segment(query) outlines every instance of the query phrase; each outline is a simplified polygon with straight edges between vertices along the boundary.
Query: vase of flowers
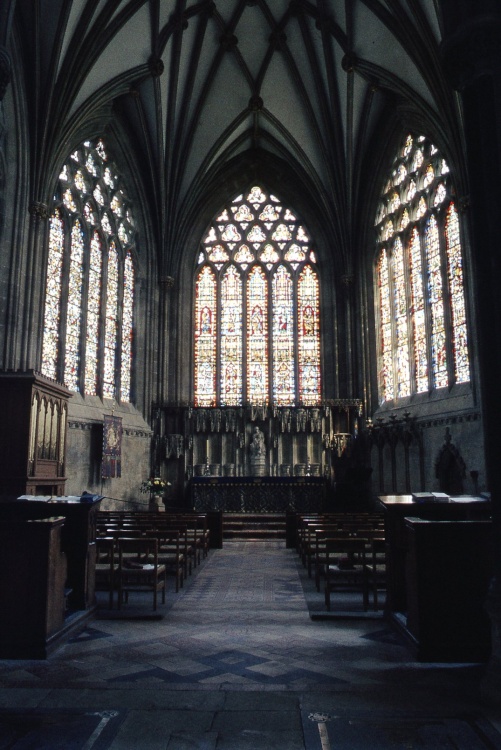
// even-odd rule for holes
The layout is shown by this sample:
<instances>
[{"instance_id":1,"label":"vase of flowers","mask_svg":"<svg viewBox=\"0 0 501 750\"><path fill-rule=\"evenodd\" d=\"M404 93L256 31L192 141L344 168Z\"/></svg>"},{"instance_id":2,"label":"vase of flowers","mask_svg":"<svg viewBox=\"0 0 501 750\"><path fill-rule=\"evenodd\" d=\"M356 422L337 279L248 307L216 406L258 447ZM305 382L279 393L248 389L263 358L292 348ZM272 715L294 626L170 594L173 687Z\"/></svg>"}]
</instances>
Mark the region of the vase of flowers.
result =
<instances>
[{"instance_id":1,"label":"vase of flowers","mask_svg":"<svg viewBox=\"0 0 501 750\"><path fill-rule=\"evenodd\" d=\"M150 478L142 482L140 489L141 492L145 494L149 493L150 497L150 510L159 510L161 506L166 487L170 485L170 482L166 481L159 477L150 477Z\"/></svg>"}]
</instances>

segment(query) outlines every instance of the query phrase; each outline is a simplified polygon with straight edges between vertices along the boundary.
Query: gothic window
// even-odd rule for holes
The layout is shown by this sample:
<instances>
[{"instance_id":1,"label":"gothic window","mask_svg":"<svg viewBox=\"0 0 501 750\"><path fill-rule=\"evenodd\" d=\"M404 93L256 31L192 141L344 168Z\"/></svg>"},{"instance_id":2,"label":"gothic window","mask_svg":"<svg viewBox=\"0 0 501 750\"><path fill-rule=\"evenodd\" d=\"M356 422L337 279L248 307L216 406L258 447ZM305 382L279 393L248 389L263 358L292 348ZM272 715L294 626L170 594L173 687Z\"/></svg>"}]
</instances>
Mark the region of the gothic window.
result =
<instances>
[{"instance_id":1,"label":"gothic window","mask_svg":"<svg viewBox=\"0 0 501 750\"><path fill-rule=\"evenodd\" d=\"M51 378L61 381L71 390L126 402L131 401L135 288L135 272L133 258L134 227L130 207L123 184L102 140L95 142L87 141L72 153L60 173L55 195L55 207L49 222L48 253L42 350L42 373Z\"/></svg>"},{"instance_id":2,"label":"gothic window","mask_svg":"<svg viewBox=\"0 0 501 750\"><path fill-rule=\"evenodd\" d=\"M321 401L320 309L319 277L309 236L293 212L262 187L253 185L250 190L238 196L214 219L201 244L195 276L194 374L194 399L197 406L231 406L272 403L278 406L315 405Z\"/></svg>"},{"instance_id":3,"label":"gothic window","mask_svg":"<svg viewBox=\"0 0 501 750\"><path fill-rule=\"evenodd\" d=\"M470 381L470 367L460 226L448 165L435 146L427 138L408 134L395 159L376 213L376 228L378 235L378 248L375 272L379 323L379 385L381 402Z\"/></svg>"}]
</instances>

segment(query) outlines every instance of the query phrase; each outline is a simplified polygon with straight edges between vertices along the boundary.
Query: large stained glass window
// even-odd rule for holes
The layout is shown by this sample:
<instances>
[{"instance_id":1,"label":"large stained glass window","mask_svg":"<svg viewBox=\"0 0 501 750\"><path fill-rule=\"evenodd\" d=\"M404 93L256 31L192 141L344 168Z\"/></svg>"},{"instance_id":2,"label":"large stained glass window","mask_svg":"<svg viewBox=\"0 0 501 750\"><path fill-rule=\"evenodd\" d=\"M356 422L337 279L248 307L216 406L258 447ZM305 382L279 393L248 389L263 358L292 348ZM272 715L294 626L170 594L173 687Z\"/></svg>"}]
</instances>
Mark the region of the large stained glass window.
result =
<instances>
[{"instance_id":1,"label":"large stained glass window","mask_svg":"<svg viewBox=\"0 0 501 750\"><path fill-rule=\"evenodd\" d=\"M381 402L470 381L470 367L460 225L449 167L437 148L425 137L408 134L395 159L377 211L378 250L375 271L379 321L379 385Z\"/></svg>"},{"instance_id":2,"label":"large stained glass window","mask_svg":"<svg viewBox=\"0 0 501 750\"><path fill-rule=\"evenodd\" d=\"M122 181L102 140L85 142L71 154L61 171L55 195L56 206L49 222L48 255L42 352L42 372L49 377L63 382L71 390L126 402L131 401L135 288L135 272L133 258L134 228L130 204Z\"/></svg>"},{"instance_id":3,"label":"large stained glass window","mask_svg":"<svg viewBox=\"0 0 501 750\"><path fill-rule=\"evenodd\" d=\"M272 403L278 406L315 405L321 401L320 288L315 255L307 232L294 213L261 186L255 185L227 205L214 220L202 241L195 278L194 373L194 399L197 406L231 406Z\"/></svg>"}]
</instances>

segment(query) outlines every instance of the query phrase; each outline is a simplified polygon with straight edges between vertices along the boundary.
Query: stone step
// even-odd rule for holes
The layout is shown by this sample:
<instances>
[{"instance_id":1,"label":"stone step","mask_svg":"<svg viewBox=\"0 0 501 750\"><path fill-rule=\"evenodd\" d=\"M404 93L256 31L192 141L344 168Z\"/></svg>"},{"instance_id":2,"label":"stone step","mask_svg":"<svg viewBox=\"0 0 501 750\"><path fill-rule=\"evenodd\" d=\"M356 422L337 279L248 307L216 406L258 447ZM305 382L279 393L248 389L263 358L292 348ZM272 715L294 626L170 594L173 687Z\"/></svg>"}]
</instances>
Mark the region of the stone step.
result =
<instances>
[{"instance_id":1,"label":"stone step","mask_svg":"<svg viewBox=\"0 0 501 750\"><path fill-rule=\"evenodd\" d=\"M234 530L231 529L223 532L224 539L281 539L285 538L285 532L278 529L273 530L267 529L256 529Z\"/></svg>"},{"instance_id":2,"label":"stone step","mask_svg":"<svg viewBox=\"0 0 501 750\"><path fill-rule=\"evenodd\" d=\"M223 538L228 539L285 539L286 529L285 514L265 513L223 513Z\"/></svg>"}]
</instances>

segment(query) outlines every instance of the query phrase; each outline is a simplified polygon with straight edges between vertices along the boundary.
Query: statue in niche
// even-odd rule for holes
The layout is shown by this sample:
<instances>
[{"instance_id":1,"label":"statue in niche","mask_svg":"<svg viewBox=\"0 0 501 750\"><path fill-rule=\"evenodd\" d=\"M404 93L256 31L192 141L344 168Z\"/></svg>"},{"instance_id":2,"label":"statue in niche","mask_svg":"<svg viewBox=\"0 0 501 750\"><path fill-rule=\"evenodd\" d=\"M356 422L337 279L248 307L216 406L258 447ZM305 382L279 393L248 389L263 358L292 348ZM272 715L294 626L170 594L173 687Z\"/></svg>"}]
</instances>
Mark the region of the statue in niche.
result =
<instances>
[{"instance_id":1,"label":"statue in niche","mask_svg":"<svg viewBox=\"0 0 501 750\"><path fill-rule=\"evenodd\" d=\"M435 466L436 477L438 478L440 491L452 495L460 495L464 492L463 483L466 468L465 463L457 448L453 445L449 427L447 427L444 438L444 443L439 453Z\"/></svg>"},{"instance_id":2,"label":"statue in niche","mask_svg":"<svg viewBox=\"0 0 501 750\"><path fill-rule=\"evenodd\" d=\"M254 428L252 440L250 446L250 451L251 461L253 460L257 461L265 458L265 448L264 435L262 431L256 426Z\"/></svg>"},{"instance_id":3,"label":"statue in niche","mask_svg":"<svg viewBox=\"0 0 501 750\"><path fill-rule=\"evenodd\" d=\"M251 473L256 476L262 476L265 474L266 458L266 450L263 432L256 425L253 431L252 440L249 447Z\"/></svg>"}]
</instances>

